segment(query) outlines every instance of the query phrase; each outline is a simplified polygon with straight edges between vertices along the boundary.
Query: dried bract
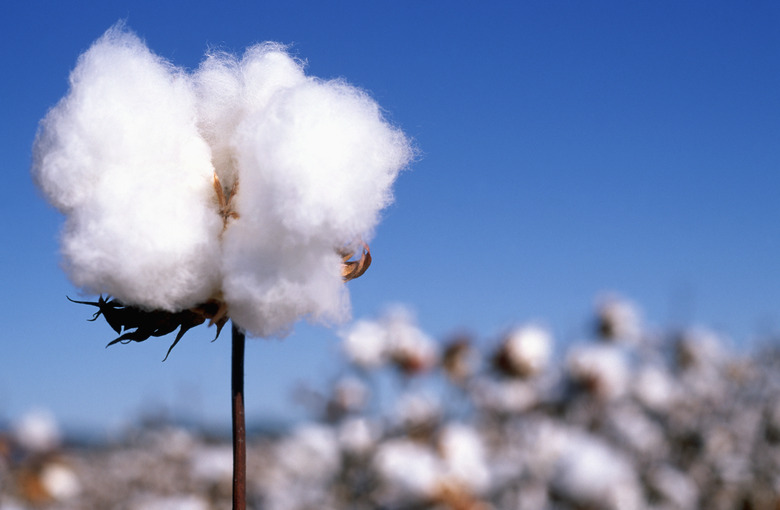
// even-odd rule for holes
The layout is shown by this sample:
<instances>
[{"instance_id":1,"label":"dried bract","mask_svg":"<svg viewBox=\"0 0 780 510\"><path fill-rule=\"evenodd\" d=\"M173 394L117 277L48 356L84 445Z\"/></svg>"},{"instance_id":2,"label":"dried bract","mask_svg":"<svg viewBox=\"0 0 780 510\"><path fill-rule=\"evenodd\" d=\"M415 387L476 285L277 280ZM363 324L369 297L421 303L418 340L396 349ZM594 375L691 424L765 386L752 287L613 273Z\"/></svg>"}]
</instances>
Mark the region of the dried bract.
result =
<instances>
[{"instance_id":1,"label":"dried bract","mask_svg":"<svg viewBox=\"0 0 780 510\"><path fill-rule=\"evenodd\" d=\"M101 295L97 301L79 301L68 298L71 302L90 305L99 308L90 321L94 321L102 315L114 331L121 335L107 344L109 346L119 343L142 342L152 337L159 337L167 335L178 329L179 330L163 361L167 359L170 353L187 331L202 324L208 319L210 325L217 325L217 332L214 340L219 337L222 329L228 320L227 306L221 299L213 299L192 308L175 312L160 310L147 310L134 306L130 306L110 297L106 299ZM352 262L353 252L342 252L343 262L342 271L344 282L361 277L371 264L371 255L367 244L363 243L363 249L360 259ZM224 195L220 194L220 202L225 211L229 210L229 197L226 201ZM222 189L215 175L215 189ZM225 221L235 213L228 213L225 216Z\"/></svg>"},{"instance_id":2,"label":"dried bract","mask_svg":"<svg viewBox=\"0 0 780 510\"><path fill-rule=\"evenodd\" d=\"M174 341L169 348L163 361L167 358L171 351L187 331L194 327L202 324L208 319L217 326L216 340L228 319L221 311L221 303L213 300L189 309L177 312L169 312L161 310L146 310L132 306L127 306L115 299L105 299L101 295L97 302L69 300L75 303L97 306L98 310L90 320L94 321L102 314L108 323L120 336L108 343L107 347L118 343L142 342L152 337L161 337L179 329Z\"/></svg>"}]
</instances>

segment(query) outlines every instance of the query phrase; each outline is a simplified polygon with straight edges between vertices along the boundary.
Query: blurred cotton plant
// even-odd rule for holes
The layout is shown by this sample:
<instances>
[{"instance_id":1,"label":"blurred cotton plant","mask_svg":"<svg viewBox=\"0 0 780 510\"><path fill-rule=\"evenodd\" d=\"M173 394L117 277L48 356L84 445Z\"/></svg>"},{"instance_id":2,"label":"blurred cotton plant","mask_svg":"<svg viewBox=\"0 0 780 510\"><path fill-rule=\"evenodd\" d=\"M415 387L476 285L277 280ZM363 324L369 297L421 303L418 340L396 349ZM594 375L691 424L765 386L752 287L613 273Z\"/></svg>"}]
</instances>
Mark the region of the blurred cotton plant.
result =
<instances>
[{"instance_id":1,"label":"blurred cotton plant","mask_svg":"<svg viewBox=\"0 0 780 510\"><path fill-rule=\"evenodd\" d=\"M243 334L261 337L286 335L299 318L335 324L349 317L349 299L343 282L362 275L372 260L366 244L378 223L380 211L392 201L391 185L414 155L408 137L387 122L377 104L364 92L341 80L323 80L305 75L303 62L290 55L284 45L269 42L251 47L241 56L218 52L208 53L199 68L190 73L148 50L143 41L120 24L111 28L78 59L67 94L42 120L33 147L32 176L49 201L66 216L61 242L65 269L75 286L101 297L91 303L119 336L111 343L141 341L179 330L171 349L187 330L208 321L217 325L217 335L229 318L242 347L233 356L243 358Z\"/></svg>"},{"instance_id":2,"label":"blurred cotton plant","mask_svg":"<svg viewBox=\"0 0 780 510\"><path fill-rule=\"evenodd\" d=\"M697 329L666 335L648 331L637 306L613 293L596 301L585 341L570 346L556 358L552 331L535 323L520 324L489 343L466 334L458 334L440 345L413 322L408 311L358 321L341 333L351 386L355 380L394 382L396 387L382 386L382 408L353 406L349 412L322 414L322 420L343 440L345 431L360 437L359 447L340 442L341 463L329 467L327 502L334 507L400 509L576 509L585 508L662 510L708 508L775 508L780 494L768 495L771 483L753 475L753 457L778 467L778 448L757 452L754 445L762 440L764 421L774 443L780 444L776 401L766 409L766 418L750 404L761 397L749 396L762 386L755 369L725 351L721 338ZM426 339L424 352L442 352L435 356L426 356L425 371L406 371L395 349L412 338ZM344 379L337 379L332 389L333 401L343 401ZM291 510L308 508L300 498L283 507ZM402 331L404 342L390 340ZM717 390L703 393L701 384Z\"/></svg>"},{"instance_id":3,"label":"blurred cotton plant","mask_svg":"<svg viewBox=\"0 0 780 510\"><path fill-rule=\"evenodd\" d=\"M408 377L424 373L434 367L439 358L438 347L431 337L419 328L413 314L408 308L401 306L394 306L388 308L378 320L361 319L341 332L343 349L348 358L358 367L365 369L376 368L389 363Z\"/></svg>"},{"instance_id":4,"label":"blurred cotton plant","mask_svg":"<svg viewBox=\"0 0 780 510\"><path fill-rule=\"evenodd\" d=\"M723 336L698 327L651 336L641 325L637 343L609 341L591 327L582 331L592 336L554 356L552 331L526 323L488 340L462 333L440 343L425 333L408 312L360 320L342 333L347 363L331 384L317 388L316 418L274 435L249 439L255 463L248 487L252 506L270 510L349 509L364 510L534 510L631 509L654 510L737 509L776 510L780 501L777 476L780 471L780 350L773 344L751 358L728 350ZM11 497L38 508L110 508L120 499L127 508L156 508L160 505L189 504L206 509L225 508L230 495L228 485L230 451L172 427L145 433L144 448L136 441L111 453L89 452L89 462L50 456L40 463L41 444L51 444L46 416L16 427L5 447L0 430L0 509L4 503L4 481L34 481L48 491L5 490ZM404 332L404 338L426 339L441 356L431 357L424 371L407 371L397 362L392 337ZM38 503L42 494L52 499L49 507ZM597 322L601 309L595 306L591 320ZM369 344L368 353L360 350L362 337Z\"/></svg>"}]
</instances>

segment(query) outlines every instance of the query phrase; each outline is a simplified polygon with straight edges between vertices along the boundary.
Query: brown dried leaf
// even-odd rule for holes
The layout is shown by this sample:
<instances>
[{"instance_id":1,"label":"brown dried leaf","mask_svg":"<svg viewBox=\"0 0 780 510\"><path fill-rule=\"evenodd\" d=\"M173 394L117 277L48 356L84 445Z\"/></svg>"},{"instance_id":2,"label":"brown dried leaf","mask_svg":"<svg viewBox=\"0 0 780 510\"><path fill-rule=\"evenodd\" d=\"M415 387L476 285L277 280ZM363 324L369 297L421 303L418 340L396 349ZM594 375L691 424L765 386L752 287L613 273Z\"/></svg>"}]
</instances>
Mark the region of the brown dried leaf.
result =
<instances>
[{"instance_id":1,"label":"brown dried leaf","mask_svg":"<svg viewBox=\"0 0 780 510\"><path fill-rule=\"evenodd\" d=\"M369 267L372 260L369 247L366 243L362 243L363 249L359 260L354 261L350 260L354 254L354 252L342 252L342 277L345 282L362 276Z\"/></svg>"}]
</instances>

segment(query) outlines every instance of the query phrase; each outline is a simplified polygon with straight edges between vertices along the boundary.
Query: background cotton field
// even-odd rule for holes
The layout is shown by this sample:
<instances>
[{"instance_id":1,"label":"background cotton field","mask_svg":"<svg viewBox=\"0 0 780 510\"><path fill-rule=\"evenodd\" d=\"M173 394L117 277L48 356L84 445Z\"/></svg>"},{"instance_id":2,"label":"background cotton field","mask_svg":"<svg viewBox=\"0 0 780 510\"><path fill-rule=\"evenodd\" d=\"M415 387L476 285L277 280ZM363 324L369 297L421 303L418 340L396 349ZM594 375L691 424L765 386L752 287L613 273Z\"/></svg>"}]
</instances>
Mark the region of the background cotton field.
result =
<instances>
[{"instance_id":1,"label":"background cotton field","mask_svg":"<svg viewBox=\"0 0 780 510\"><path fill-rule=\"evenodd\" d=\"M308 411L308 418L283 429L256 429L249 439L248 507L279 510L363 508L368 509L654 509L775 509L780 501L780 409L778 405L778 350L774 345L750 357L730 351L715 332L698 328L657 332L647 328L636 305L615 294L597 304L590 319L591 334L558 359L550 358L556 339L542 325L522 324L487 343L467 333L436 339L424 333L411 312L397 307L344 330L340 344L345 362L327 386L301 388L297 398ZM231 508L232 452L226 437L165 415L147 416L107 443L75 442L64 437L54 415L38 409L23 416L0 436L0 508L160 508L181 510Z\"/></svg>"},{"instance_id":2,"label":"background cotton field","mask_svg":"<svg viewBox=\"0 0 780 510\"><path fill-rule=\"evenodd\" d=\"M661 508L715 508L715 494L726 508L771 505L776 490L773 344L778 335L780 293L778 175L780 12L775 4L638 5L621 2L573 5L551 2L512 5L429 2L361 3L123 2L103 3L34 1L7 5L0 19L0 145L3 156L0 412L3 506L30 507L19 480L44 486L59 507L109 499L123 489L127 507L219 508L224 500L224 441L228 415L230 342L205 326L189 332L163 364L171 338L103 348L115 335L104 323L89 323L93 310L66 301L96 299L82 290L95 270L135 295L154 293L158 304L183 305L227 282L208 268L230 263L233 291L254 319L278 281L250 262L256 256L279 258L279 272L321 264L299 255L323 249L326 238L367 234L374 262L365 276L346 285L352 317L325 272L307 287L340 298L263 311L286 338L248 341L246 355L247 420L251 431L274 431L274 438L252 436L249 456L254 506L293 509L307 501L335 507L349 499L359 508L470 507L524 508L652 505ZM333 133L315 119L339 120L341 113L384 119L379 125L402 131L413 152L408 169L395 175L391 203L382 193L381 170L365 168L368 182L330 178L291 188L289 176L331 151ZM42 190L31 176L39 121L49 114L71 124L37 143L56 145L92 132L144 177L119 187L142 197L96 193L89 174L79 186L57 177ZM222 188L230 191L239 163L270 170L239 181L249 189L273 189L273 219L221 234L224 222L215 204L199 199L215 189L184 184L219 167ZM147 120L110 126L98 110L57 110L58 101L77 89L94 100L107 97L72 85L100 64L118 70L102 88L128 91L116 107ZM121 264L107 266L98 249L64 268L96 210L123 227L89 240L120 257ZM118 21L133 30L132 66L120 71L118 51L79 60ZM128 251L138 235L194 269L169 286L170 261ZM359 142L371 129L346 130L358 148L339 157L366 160L365 149L390 154L396 138L377 150ZM289 319L301 311L346 321L333 328ZM141 231L126 210L131 204L155 218L154 233ZM369 205L370 211L335 207L326 190ZM46 203L52 190L64 187L90 195L71 194L55 208ZM103 159L81 169L125 178ZM167 164L166 180L151 178L150 165ZM235 237L246 251L220 252ZM290 94L272 99L267 92L285 86ZM290 235L290 245L260 242ZM293 118L307 130L288 130ZM33 446L35 433L47 446Z\"/></svg>"}]
</instances>

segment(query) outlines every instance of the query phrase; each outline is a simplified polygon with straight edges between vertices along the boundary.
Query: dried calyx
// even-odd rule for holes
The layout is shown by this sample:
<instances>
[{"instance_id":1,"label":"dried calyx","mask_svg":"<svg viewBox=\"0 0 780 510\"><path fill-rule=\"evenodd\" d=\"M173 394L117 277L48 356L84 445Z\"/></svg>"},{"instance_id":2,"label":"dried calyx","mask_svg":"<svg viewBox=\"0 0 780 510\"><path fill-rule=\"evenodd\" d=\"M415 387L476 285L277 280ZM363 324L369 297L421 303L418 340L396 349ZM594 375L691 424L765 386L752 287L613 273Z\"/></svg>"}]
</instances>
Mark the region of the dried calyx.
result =
<instances>
[{"instance_id":1,"label":"dried calyx","mask_svg":"<svg viewBox=\"0 0 780 510\"><path fill-rule=\"evenodd\" d=\"M216 325L217 331L214 340L218 338L229 318L227 306L220 296L189 309L173 312L162 310L148 310L135 306L129 306L109 296L107 300L101 295L97 301L79 301L68 298L71 302L94 306L98 308L90 321L94 321L102 315L115 332L120 336L108 343L106 347L119 343L142 342L152 337L159 337L167 335L178 329L179 330L163 361L167 359L173 349L187 331L208 321L208 326ZM359 277L367 270L371 263L371 257L368 245L363 243L360 257L356 260L352 260L357 252L349 250L339 250L342 257L342 278L346 282ZM225 221L230 217L238 217L229 208L230 198L225 202L223 194L219 193L220 197L220 206L224 205ZM215 174L215 188L222 189Z\"/></svg>"}]
</instances>

